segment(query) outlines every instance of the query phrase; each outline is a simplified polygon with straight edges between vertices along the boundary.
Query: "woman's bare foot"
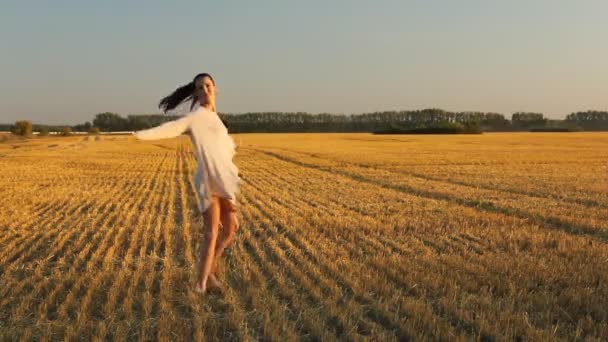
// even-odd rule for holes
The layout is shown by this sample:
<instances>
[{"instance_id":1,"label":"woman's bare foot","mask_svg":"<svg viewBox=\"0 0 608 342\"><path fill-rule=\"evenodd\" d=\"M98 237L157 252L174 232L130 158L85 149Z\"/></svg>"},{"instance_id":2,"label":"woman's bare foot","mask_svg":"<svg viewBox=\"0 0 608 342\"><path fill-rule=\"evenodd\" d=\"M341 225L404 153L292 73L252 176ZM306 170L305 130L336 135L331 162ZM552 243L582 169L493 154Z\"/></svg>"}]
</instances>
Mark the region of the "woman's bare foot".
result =
<instances>
[{"instance_id":1,"label":"woman's bare foot","mask_svg":"<svg viewBox=\"0 0 608 342\"><path fill-rule=\"evenodd\" d=\"M224 293L225 289L222 283L218 280L214 274L210 274L208 280L208 290L211 291L216 291L222 294Z\"/></svg>"},{"instance_id":2,"label":"woman's bare foot","mask_svg":"<svg viewBox=\"0 0 608 342\"><path fill-rule=\"evenodd\" d=\"M202 295L206 294L207 291L206 286L203 286L199 283L198 282L195 288L195 292L200 294Z\"/></svg>"}]
</instances>

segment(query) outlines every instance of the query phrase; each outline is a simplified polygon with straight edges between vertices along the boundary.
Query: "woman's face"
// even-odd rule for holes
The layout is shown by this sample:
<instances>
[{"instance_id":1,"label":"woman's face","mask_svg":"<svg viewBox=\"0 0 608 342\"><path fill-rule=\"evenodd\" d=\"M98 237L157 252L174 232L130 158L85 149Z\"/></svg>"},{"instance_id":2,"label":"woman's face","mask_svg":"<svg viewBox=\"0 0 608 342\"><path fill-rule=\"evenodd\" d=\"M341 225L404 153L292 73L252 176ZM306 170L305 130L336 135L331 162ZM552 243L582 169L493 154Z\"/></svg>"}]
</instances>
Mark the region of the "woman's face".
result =
<instances>
[{"instance_id":1,"label":"woman's face","mask_svg":"<svg viewBox=\"0 0 608 342\"><path fill-rule=\"evenodd\" d=\"M207 76L202 77L198 77L195 81L195 96L200 100L206 103L210 102L215 101L215 96L217 90L213 81Z\"/></svg>"}]
</instances>

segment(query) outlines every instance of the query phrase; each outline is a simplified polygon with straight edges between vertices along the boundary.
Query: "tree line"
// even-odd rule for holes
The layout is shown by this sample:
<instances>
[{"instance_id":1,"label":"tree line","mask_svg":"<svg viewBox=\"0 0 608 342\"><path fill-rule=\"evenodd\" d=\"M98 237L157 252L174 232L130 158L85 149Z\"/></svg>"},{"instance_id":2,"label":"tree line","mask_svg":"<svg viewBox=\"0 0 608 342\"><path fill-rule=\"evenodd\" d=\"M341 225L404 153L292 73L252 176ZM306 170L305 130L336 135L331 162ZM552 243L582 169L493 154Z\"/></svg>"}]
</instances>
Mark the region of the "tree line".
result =
<instances>
[{"instance_id":1,"label":"tree line","mask_svg":"<svg viewBox=\"0 0 608 342\"><path fill-rule=\"evenodd\" d=\"M566 122L573 123L579 126L585 130L593 131L608 130L608 111L600 111L588 110L590 111L572 113L567 116L565 120Z\"/></svg>"},{"instance_id":2,"label":"tree line","mask_svg":"<svg viewBox=\"0 0 608 342\"><path fill-rule=\"evenodd\" d=\"M375 132L399 127L405 129L423 129L452 124L475 125L482 131L519 131L551 129L578 130L608 130L608 111L591 111L571 113L563 120L552 120L545 118L542 113L524 112L513 113L509 120L501 113L485 112L453 112L440 109L424 109L405 111L391 111L346 115L326 113L314 114L299 112L294 113L276 112L261 112L237 114L219 113L220 118L231 133L264 132ZM72 126L58 125L54 126L33 124L30 131L64 131L68 128L76 132L99 132L134 131L154 127L165 122L177 119L179 116L158 114L130 115L124 117L116 113L107 112L97 114L92 121ZM19 131L17 123L0 125L0 131Z\"/></svg>"}]
</instances>

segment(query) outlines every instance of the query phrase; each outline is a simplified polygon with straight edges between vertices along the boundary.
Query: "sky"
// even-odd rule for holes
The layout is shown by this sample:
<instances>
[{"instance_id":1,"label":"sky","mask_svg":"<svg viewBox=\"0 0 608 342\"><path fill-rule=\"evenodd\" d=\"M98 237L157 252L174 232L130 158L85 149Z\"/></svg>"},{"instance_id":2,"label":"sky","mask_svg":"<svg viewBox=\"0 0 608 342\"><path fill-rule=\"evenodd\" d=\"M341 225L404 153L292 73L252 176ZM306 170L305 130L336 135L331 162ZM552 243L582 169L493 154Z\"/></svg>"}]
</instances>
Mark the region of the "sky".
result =
<instances>
[{"instance_id":1,"label":"sky","mask_svg":"<svg viewBox=\"0 0 608 342\"><path fill-rule=\"evenodd\" d=\"M574 111L608 110L608 0L523 0L317 1L128 1L63 1L0 1L0 123L11 123L22 118L48 124L74 124L92 120L97 113L109 111L123 115L159 112L157 105L160 99L201 72L213 74L218 88L217 111L227 113L259 112L266 111L357 114L377 111L437 108L453 111L479 111L504 113L508 118L516 111L542 112L548 118L562 118Z\"/></svg>"}]
</instances>

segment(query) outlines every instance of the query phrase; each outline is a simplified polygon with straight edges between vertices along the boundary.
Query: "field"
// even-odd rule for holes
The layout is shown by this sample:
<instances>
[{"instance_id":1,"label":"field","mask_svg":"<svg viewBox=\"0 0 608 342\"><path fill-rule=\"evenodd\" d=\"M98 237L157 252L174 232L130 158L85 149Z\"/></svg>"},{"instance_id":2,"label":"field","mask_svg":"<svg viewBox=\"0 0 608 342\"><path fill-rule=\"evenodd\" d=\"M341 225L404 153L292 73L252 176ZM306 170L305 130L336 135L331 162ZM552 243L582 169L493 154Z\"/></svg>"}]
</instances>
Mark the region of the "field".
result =
<instances>
[{"instance_id":1,"label":"field","mask_svg":"<svg viewBox=\"0 0 608 342\"><path fill-rule=\"evenodd\" d=\"M204 231L192 177L195 166L188 137L144 143L125 136L45 138L0 142L0 340L27 339L60 340L96 339L165 340L381 340L608 339L608 133L499 133L474 136L376 136L368 134L245 134L233 136L238 145L235 160L244 182L239 195L241 227L220 271L227 285L227 294L202 298L194 292L196 253Z\"/></svg>"}]
</instances>

